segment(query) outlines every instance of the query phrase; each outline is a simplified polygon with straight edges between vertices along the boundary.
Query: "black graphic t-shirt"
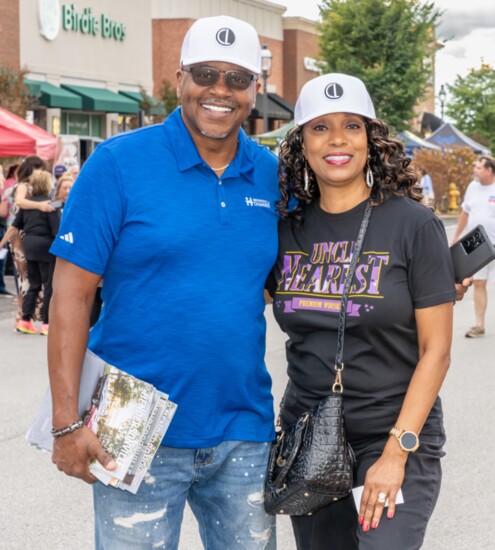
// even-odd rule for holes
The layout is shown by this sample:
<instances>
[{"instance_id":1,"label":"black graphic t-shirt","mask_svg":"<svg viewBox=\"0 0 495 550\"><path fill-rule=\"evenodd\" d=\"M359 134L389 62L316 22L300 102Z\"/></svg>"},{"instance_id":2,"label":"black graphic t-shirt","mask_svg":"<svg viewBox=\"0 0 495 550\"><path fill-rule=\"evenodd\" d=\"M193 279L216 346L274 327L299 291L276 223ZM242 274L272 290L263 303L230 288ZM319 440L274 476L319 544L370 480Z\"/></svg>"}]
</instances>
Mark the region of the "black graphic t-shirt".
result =
<instances>
[{"instance_id":1,"label":"black graphic t-shirt","mask_svg":"<svg viewBox=\"0 0 495 550\"><path fill-rule=\"evenodd\" d=\"M456 300L454 278L448 245L443 225L429 209L413 200L395 196L373 210L348 300L345 335L343 380L346 424L351 444L360 445L371 439L384 437L395 423L411 378L418 361L418 342L414 310ZM274 297L274 314L283 331L288 334L287 350L289 385L284 400L283 421L290 422L330 392L335 376L334 366L338 317L343 287L365 206L365 202L342 214L327 214L315 203L305 210L303 226L293 226L287 221L281 221L279 227L279 255L268 284L269 290ZM443 434L441 405L438 398L421 433Z\"/></svg>"}]
</instances>

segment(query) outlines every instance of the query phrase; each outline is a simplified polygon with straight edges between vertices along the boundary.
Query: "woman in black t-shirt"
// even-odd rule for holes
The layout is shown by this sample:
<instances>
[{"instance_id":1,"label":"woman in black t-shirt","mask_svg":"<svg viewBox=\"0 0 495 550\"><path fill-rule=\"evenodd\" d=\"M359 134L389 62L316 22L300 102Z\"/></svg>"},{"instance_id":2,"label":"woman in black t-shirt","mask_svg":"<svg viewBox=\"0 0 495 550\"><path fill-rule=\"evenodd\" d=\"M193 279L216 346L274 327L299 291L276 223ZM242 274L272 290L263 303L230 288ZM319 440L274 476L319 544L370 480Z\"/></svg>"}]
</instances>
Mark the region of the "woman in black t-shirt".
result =
<instances>
[{"instance_id":1,"label":"woman in black t-shirt","mask_svg":"<svg viewBox=\"0 0 495 550\"><path fill-rule=\"evenodd\" d=\"M422 203L421 189L400 142L390 138L385 124L376 119L373 103L362 81L343 74L328 74L312 80L303 87L295 109L296 126L288 135L280 150L280 199L279 256L270 281L276 319L289 338L287 350L289 380L280 417L286 426L331 392L340 298L366 202L372 201L371 217L349 296L345 333L343 387L346 428L357 459L355 486L364 486L356 511L352 496L329 505L306 517L291 517L299 550L349 550L420 549L427 524L439 493L441 478L440 461L444 439L441 405L438 394L449 366L455 285L446 236L440 220Z\"/></svg>"},{"instance_id":2,"label":"woman in black t-shirt","mask_svg":"<svg viewBox=\"0 0 495 550\"><path fill-rule=\"evenodd\" d=\"M22 308L22 318L15 323L17 331L30 334L39 333L48 335L48 313L52 290L52 281L55 262L55 257L48 251L58 231L60 222L60 215L58 211L45 212L36 209L28 210L20 208L11 227L24 232L23 243L24 253L27 263L27 271L29 288L24 298ZM35 170L29 178L29 184L31 191L30 200L39 203L49 200L49 194L51 190L51 176L49 172L44 170ZM44 298L41 312L42 318L42 323L39 331L33 323L33 316L35 311L37 298L43 288Z\"/></svg>"}]
</instances>

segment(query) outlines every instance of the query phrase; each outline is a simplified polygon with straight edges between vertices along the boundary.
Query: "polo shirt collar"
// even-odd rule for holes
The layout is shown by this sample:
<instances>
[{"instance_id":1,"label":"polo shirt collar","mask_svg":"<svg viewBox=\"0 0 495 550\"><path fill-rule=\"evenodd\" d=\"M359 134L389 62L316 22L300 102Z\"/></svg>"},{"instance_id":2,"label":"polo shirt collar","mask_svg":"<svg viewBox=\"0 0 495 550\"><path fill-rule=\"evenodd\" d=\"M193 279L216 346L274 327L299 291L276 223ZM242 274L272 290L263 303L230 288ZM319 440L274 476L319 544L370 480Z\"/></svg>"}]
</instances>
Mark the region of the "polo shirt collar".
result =
<instances>
[{"instance_id":1,"label":"polo shirt collar","mask_svg":"<svg viewBox=\"0 0 495 550\"><path fill-rule=\"evenodd\" d=\"M170 146L176 160L177 165L180 171L185 171L191 168L204 163L190 134L182 119L180 106L163 123L170 127L169 138ZM238 137L238 150L236 155L224 174L227 178L234 177L244 176L249 182L254 183L254 160L253 149L250 145L250 139L241 127Z\"/></svg>"}]
</instances>

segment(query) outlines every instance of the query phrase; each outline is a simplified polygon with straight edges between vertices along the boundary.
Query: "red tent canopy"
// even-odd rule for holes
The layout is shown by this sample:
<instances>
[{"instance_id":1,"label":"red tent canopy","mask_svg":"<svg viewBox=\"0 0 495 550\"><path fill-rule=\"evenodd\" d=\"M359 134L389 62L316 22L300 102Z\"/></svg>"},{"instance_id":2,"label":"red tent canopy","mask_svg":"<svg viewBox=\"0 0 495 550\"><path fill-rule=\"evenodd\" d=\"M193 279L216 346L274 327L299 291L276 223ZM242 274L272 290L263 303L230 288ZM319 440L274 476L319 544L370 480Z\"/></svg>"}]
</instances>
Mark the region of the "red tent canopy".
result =
<instances>
[{"instance_id":1,"label":"red tent canopy","mask_svg":"<svg viewBox=\"0 0 495 550\"><path fill-rule=\"evenodd\" d=\"M18 134L22 134L35 142L35 151L30 150L28 154L36 154L44 160L48 160L53 158L55 154L56 142L56 137L37 126L29 123L23 119L0 107L0 126L4 130L12 130L12 139L20 139ZM9 146L9 141L4 140L3 131L0 140L0 148L3 149L4 145ZM27 153L16 153L8 156L21 156ZM5 140L10 138L5 134Z\"/></svg>"},{"instance_id":2,"label":"red tent canopy","mask_svg":"<svg viewBox=\"0 0 495 550\"><path fill-rule=\"evenodd\" d=\"M0 126L0 157L8 157L32 155L36 154L36 143L34 139L26 135L15 130Z\"/></svg>"}]
</instances>

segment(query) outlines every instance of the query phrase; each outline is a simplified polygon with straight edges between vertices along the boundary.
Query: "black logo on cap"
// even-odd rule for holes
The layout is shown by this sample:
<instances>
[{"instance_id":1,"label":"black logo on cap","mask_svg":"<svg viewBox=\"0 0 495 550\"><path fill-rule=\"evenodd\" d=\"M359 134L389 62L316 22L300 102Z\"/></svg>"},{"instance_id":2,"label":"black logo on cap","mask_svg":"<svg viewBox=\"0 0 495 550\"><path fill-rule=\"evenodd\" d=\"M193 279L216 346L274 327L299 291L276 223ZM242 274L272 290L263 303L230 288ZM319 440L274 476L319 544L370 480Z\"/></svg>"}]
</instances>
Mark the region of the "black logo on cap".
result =
<instances>
[{"instance_id":1,"label":"black logo on cap","mask_svg":"<svg viewBox=\"0 0 495 550\"><path fill-rule=\"evenodd\" d=\"M324 92L327 98L332 99L339 99L343 96L344 92L344 91L341 85L337 83L331 83L326 86L326 87Z\"/></svg>"},{"instance_id":2,"label":"black logo on cap","mask_svg":"<svg viewBox=\"0 0 495 550\"><path fill-rule=\"evenodd\" d=\"M227 28L223 28L218 31L216 35L216 39L219 44L223 46L230 46L234 44L235 40L235 35L233 31L231 29Z\"/></svg>"}]
</instances>

